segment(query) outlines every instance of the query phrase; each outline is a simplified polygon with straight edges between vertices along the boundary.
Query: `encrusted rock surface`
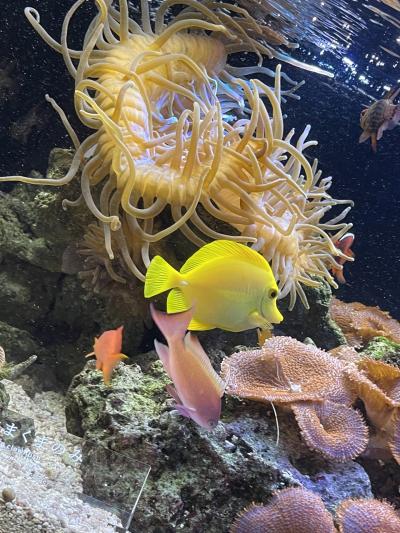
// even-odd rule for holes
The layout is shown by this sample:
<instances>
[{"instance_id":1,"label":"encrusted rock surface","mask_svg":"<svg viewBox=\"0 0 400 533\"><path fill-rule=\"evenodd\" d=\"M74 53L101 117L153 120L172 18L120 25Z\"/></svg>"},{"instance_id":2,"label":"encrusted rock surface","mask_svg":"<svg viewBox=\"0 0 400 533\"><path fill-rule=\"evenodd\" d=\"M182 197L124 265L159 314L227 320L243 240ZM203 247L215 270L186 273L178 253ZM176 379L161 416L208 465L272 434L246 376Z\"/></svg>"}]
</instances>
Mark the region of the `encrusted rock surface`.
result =
<instances>
[{"instance_id":1,"label":"encrusted rock surface","mask_svg":"<svg viewBox=\"0 0 400 533\"><path fill-rule=\"evenodd\" d=\"M38 357L38 361L30 370L30 375L35 376L37 387L45 389L67 387L73 377L84 365L84 354L91 351L94 336L105 330L124 324L126 328L124 351L135 354L142 340L144 328L143 318L144 314L138 294L142 294L142 287L125 288L112 294L105 292L97 294L82 287L82 283L76 274L67 274L63 271L62 256L68 246L81 240L87 225L94 220L85 207L62 209L63 198L76 198L79 194L79 184L77 182L65 187L41 187L17 183L10 192L0 194L0 342L10 357L10 361L19 362L34 352ZM53 178L61 178L68 169L72 154L70 150L54 149L50 155L47 176Z\"/></svg>"},{"instance_id":2,"label":"encrusted rock surface","mask_svg":"<svg viewBox=\"0 0 400 533\"><path fill-rule=\"evenodd\" d=\"M319 493L331 510L343 498L371 496L369 480L361 466L355 463L335 464L317 457L307 449L300 439L293 418L279 410L280 441L276 444L277 433L275 417L269 406L250 402L243 402L230 398L224 400L222 420L214 431L208 432L186 419L171 411L171 402L163 387L169 381L153 351L139 357L142 366L121 364L114 373L111 387L105 387L100 374L91 363L75 378L68 392L66 402L67 427L69 431L86 438L83 450L83 482L92 487L95 482L92 473L96 471L97 483L101 486L103 475L109 481L110 472L126 492L136 481L136 472L117 460L107 464L107 470L97 462L96 450L100 444L112 450L125 453L134 460L149 464L152 470L135 516L134 525L138 530L153 533L178 531L196 533L226 533L236 514L244 507L252 502L266 502L273 491L287 486L300 484Z\"/></svg>"},{"instance_id":3,"label":"encrusted rock surface","mask_svg":"<svg viewBox=\"0 0 400 533\"><path fill-rule=\"evenodd\" d=\"M330 286L326 282L322 282L318 288L304 287L310 307L311 308L307 310L298 297L294 308L291 312L287 310L288 299L283 300L278 306L284 317L284 320L278 328L282 330L284 334L295 338L301 341L307 337L311 338L318 347L324 349L328 350L343 344L347 344L345 337L339 327L331 318L329 314L329 307L332 296L332 292Z\"/></svg>"},{"instance_id":4,"label":"encrusted rock surface","mask_svg":"<svg viewBox=\"0 0 400 533\"><path fill-rule=\"evenodd\" d=\"M35 426L34 421L31 417L22 415L14 410L5 409L1 412L0 425L0 430L3 434L2 439L6 445L12 445L22 447L26 447L31 445L35 437ZM15 430L12 435L7 436L5 429L10 426L15 427Z\"/></svg>"}]
</instances>

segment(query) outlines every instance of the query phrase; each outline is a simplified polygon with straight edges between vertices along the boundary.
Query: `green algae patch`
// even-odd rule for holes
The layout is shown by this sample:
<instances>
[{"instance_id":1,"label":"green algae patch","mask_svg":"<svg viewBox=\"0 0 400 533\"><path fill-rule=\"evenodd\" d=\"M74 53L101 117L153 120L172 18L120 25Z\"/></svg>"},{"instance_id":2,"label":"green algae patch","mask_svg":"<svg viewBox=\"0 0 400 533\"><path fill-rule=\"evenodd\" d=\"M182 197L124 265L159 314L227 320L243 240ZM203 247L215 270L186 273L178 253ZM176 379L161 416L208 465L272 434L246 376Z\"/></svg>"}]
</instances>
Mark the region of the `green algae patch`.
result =
<instances>
[{"instance_id":1,"label":"green algae patch","mask_svg":"<svg viewBox=\"0 0 400 533\"><path fill-rule=\"evenodd\" d=\"M388 363L393 365L400 366L400 344L399 344L381 336L373 339L362 352L363 356Z\"/></svg>"},{"instance_id":2,"label":"green algae patch","mask_svg":"<svg viewBox=\"0 0 400 533\"><path fill-rule=\"evenodd\" d=\"M101 426L107 426L108 419L110 432L113 432L113 421L129 422L133 425L143 425L147 426L150 421L159 417L165 408L165 401L167 397L164 386L170 382L165 372L161 372L161 361L154 362L151 366L154 370L155 375L148 373L144 374L139 366L135 364L131 365L120 364L113 373L110 387L104 384L101 372L94 369L94 360L86 365L85 369L75 377L67 394L66 410L68 423L67 428L70 432L82 436L87 433L93 439L93 433ZM83 411L85 416L81 418Z\"/></svg>"}]
</instances>

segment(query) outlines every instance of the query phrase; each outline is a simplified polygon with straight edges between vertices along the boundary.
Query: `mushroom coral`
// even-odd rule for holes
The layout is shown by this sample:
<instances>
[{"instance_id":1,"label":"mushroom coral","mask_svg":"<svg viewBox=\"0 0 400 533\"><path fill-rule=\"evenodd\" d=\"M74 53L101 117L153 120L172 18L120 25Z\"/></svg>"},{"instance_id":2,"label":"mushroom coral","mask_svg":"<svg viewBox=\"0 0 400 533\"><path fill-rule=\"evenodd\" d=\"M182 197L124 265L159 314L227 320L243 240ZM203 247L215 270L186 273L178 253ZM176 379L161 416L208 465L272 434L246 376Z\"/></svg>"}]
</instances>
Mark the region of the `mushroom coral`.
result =
<instances>
[{"instance_id":1,"label":"mushroom coral","mask_svg":"<svg viewBox=\"0 0 400 533\"><path fill-rule=\"evenodd\" d=\"M293 403L292 409L304 440L309 448L320 453L326 458L341 462L345 462L358 456L364 451L368 443L368 429L360 413L348 406L326 400L320 403L316 402L309 404L303 402Z\"/></svg>"},{"instance_id":2,"label":"mushroom coral","mask_svg":"<svg viewBox=\"0 0 400 533\"><path fill-rule=\"evenodd\" d=\"M230 530L231 533L265 533L286 533L290 531L298 533L333 533L337 531L332 517L326 509L322 500L319 496L303 488L287 488L276 493L267 505L252 505L243 511L236 519ZM370 499L349 499L342 502L338 507L336 513L336 519L340 533L369 533L373 532L396 533L400 530L400 514L387 502Z\"/></svg>"},{"instance_id":3,"label":"mushroom coral","mask_svg":"<svg viewBox=\"0 0 400 533\"><path fill-rule=\"evenodd\" d=\"M333 199L329 194L331 178L322 178L316 161L311 165L302 152L317 142L307 140L309 125L293 144L294 129L285 134L281 106L283 96L292 94L299 85L284 76L294 86L282 92L280 66L276 68L274 89L258 79L244 79L251 74L271 74L270 70L262 65L263 56L280 58L299 65L288 56L284 56L268 42L289 45L288 41L240 6L207 0L164 0L156 10L152 22L147 1L141 0L141 24L129 17L127 0L119 0L119 10L113 7L112 0L95 0L98 12L88 27L81 51L70 48L68 41L70 21L85 0L77 0L66 14L59 43L41 27L39 14L35 8L25 8L26 17L45 42L62 55L69 72L75 81L74 105L82 124L95 131L81 143L60 107L50 97L46 97L59 114L72 140L76 150L70 169L62 179L37 179L20 176L2 177L0 181L20 181L31 184L59 186L68 184L81 171L81 196L75 201L65 200L64 206L85 203L96 219L103 242L99 242L99 233L92 229L86 242L94 255L99 255L112 279L121 282L121 274L116 272L114 257L131 273L142 281L154 244L179 229L194 245L201 246L208 240L221 238L250 243L269 260L283 297L290 293L290 307L294 306L297 293L307 307L307 300L302 285L318 286L317 275L337 287L329 268L341 268L335 258L346 257L334 244L352 227L343 220L351 206L345 208L330 220L321 220L333 206L352 203ZM239 68L229 65L227 57L232 53L252 51L259 59L258 65ZM232 231L224 234L214 228L209 218L228 224ZM160 216L169 207L170 224L160 229ZM167 19L168 9L183 5L179 14Z\"/></svg>"},{"instance_id":4,"label":"mushroom coral","mask_svg":"<svg viewBox=\"0 0 400 533\"><path fill-rule=\"evenodd\" d=\"M352 459L363 453L367 457L385 460L393 457L400 465L400 369L389 364L364 357L352 348L343 345L327 353L313 345L305 344L289 337L279 336L268 339L260 349L237 352L223 359L220 372L226 384L226 393L244 399L248 399L265 403L270 402L293 412L302 437L309 448L332 460L345 461ZM366 420L353 406L357 400L362 400L371 431L369 436Z\"/></svg>"},{"instance_id":5,"label":"mushroom coral","mask_svg":"<svg viewBox=\"0 0 400 533\"><path fill-rule=\"evenodd\" d=\"M330 313L332 318L339 326L342 330L349 344L356 347L363 345L375 337L383 336L395 342L400 343L400 323L391 317L389 313L383 311L378 307L367 306L359 302L345 303L336 298L333 298L330 307Z\"/></svg>"},{"instance_id":6,"label":"mushroom coral","mask_svg":"<svg viewBox=\"0 0 400 533\"><path fill-rule=\"evenodd\" d=\"M347 362L355 362L359 361L362 356L355 348L347 345L340 345L328 351L328 353L331 355L340 360Z\"/></svg>"},{"instance_id":7,"label":"mushroom coral","mask_svg":"<svg viewBox=\"0 0 400 533\"><path fill-rule=\"evenodd\" d=\"M292 338L279 336L268 339L260 350L252 350L235 353L224 359L221 366L222 376L226 383L226 393L242 398L265 402L272 402L282 407L286 406L293 411L303 438L308 446L330 459L338 461L345 461L356 457L367 447L368 433L367 427L360 413L350 407L356 398L356 393L350 386L344 370L349 364L336 358L314 346L304 344Z\"/></svg>"},{"instance_id":8,"label":"mushroom coral","mask_svg":"<svg viewBox=\"0 0 400 533\"><path fill-rule=\"evenodd\" d=\"M343 370L346 364L313 345L307 345L290 337L276 336L267 340L260 349L237 352L228 357L224 358L221 367L222 374L226 380L226 392L242 398L266 402L276 402L282 404L300 401L321 401L325 399L346 405L351 405L356 395L350 392Z\"/></svg>"},{"instance_id":9,"label":"mushroom coral","mask_svg":"<svg viewBox=\"0 0 400 533\"><path fill-rule=\"evenodd\" d=\"M350 366L345 369L345 373L353 390L364 403L367 416L373 427L374 431L369 443L367 452L369 456L384 459L391 455L400 464L400 369L386 363L366 358L359 361L356 366Z\"/></svg>"},{"instance_id":10,"label":"mushroom coral","mask_svg":"<svg viewBox=\"0 0 400 533\"><path fill-rule=\"evenodd\" d=\"M348 499L341 503L336 512L340 533L369 533L373 532L392 533L398 533L400 530L400 514L387 502L370 499Z\"/></svg>"},{"instance_id":11,"label":"mushroom coral","mask_svg":"<svg viewBox=\"0 0 400 533\"><path fill-rule=\"evenodd\" d=\"M264 506L258 505L252 505L243 511L236 519L231 528L231 533L264 533L267 531L271 533L286 533L290 531L298 533L336 533L332 517L325 507L323 502L319 496L307 490L300 488L287 488L276 493L268 504Z\"/></svg>"}]
</instances>

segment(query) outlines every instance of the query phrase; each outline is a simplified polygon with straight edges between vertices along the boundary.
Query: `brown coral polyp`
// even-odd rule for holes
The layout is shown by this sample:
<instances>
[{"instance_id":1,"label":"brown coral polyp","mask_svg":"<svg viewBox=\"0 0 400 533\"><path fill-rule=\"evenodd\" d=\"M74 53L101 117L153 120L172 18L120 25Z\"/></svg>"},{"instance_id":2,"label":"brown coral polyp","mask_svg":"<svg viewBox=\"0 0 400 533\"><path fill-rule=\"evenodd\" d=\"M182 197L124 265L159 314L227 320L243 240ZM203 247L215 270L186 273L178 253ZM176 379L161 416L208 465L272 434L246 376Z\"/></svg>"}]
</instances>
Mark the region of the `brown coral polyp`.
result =
<instances>
[{"instance_id":1,"label":"brown coral polyp","mask_svg":"<svg viewBox=\"0 0 400 533\"><path fill-rule=\"evenodd\" d=\"M400 404L397 397L400 380L400 370L397 368L382 362L368 359L364 359L358 362L358 368L350 366L345 369L350 385L359 397L364 403L369 420L379 429L387 430L391 425L391 421ZM391 395L394 391L394 397Z\"/></svg>"},{"instance_id":2,"label":"brown coral polyp","mask_svg":"<svg viewBox=\"0 0 400 533\"><path fill-rule=\"evenodd\" d=\"M345 370L349 383L359 398L363 401L368 418L374 429L374 434L368 446L368 456L384 459L391 453L395 460L400 463L400 432L399 423L400 401L400 369L383 362L366 358L359 361L356 366L349 366Z\"/></svg>"}]
</instances>

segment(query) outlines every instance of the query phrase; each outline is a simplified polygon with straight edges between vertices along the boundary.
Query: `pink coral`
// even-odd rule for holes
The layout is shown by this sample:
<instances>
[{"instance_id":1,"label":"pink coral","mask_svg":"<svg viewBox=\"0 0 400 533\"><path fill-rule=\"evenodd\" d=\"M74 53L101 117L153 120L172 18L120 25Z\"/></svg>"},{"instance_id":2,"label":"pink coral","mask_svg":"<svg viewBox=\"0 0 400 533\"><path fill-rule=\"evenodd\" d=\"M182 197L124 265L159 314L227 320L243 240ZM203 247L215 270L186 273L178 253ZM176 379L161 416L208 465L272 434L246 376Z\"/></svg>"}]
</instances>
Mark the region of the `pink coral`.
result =
<instances>
[{"instance_id":1,"label":"pink coral","mask_svg":"<svg viewBox=\"0 0 400 533\"><path fill-rule=\"evenodd\" d=\"M312 492L302 488L289 488L276 493L267 505L252 505L239 514L231 528L230 533L337 533L332 517L326 509L321 498ZM400 517L398 512L388 503L372 499L349 499L342 502L338 507L336 517L340 533L400 533Z\"/></svg>"},{"instance_id":2,"label":"pink coral","mask_svg":"<svg viewBox=\"0 0 400 533\"><path fill-rule=\"evenodd\" d=\"M336 530L331 516L325 507L320 497L307 490L300 488L289 488L276 493L268 505L264 506L253 505L243 511L236 519L231 529L231 533L266 533L267 531L271 533L286 533L290 532L303 533L334 533Z\"/></svg>"},{"instance_id":3,"label":"pink coral","mask_svg":"<svg viewBox=\"0 0 400 533\"><path fill-rule=\"evenodd\" d=\"M290 408L294 413L306 444L326 457L338 461L344 461L354 458L364 450L368 441L368 431L362 416L355 410L350 407L356 397L356 393L352 388L344 371L349 364L313 346L306 345L290 337L274 337L267 340L261 349L239 352L222 361L222 374L227 383L226 392L239 397L264 402L271 402Z\"/></svg>"}]
</instances>

